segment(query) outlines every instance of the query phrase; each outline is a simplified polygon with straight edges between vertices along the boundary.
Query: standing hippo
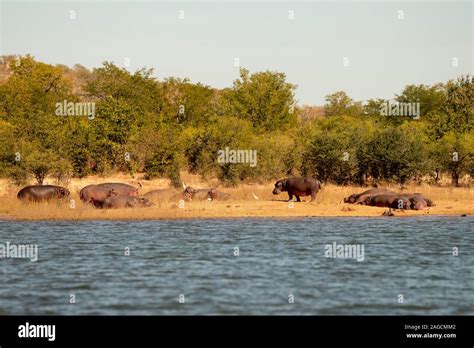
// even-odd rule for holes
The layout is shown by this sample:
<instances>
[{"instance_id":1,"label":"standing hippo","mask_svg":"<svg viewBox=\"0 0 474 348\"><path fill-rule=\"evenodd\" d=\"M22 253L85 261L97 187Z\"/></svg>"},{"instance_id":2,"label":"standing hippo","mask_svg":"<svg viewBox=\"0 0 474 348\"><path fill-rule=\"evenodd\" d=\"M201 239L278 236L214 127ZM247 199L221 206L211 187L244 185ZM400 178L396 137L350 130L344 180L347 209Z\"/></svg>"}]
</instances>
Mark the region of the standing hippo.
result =
<instances>
[{"instance_id":1,"label":"standing hippo","mask_svg":"<svg viewBox=\"0 0 474 348\"><path fill-rule=\"evenodd\" d=\"M102 208L108 209L112 208L116 209L117 208L123 208L146 207L150 207L155 205L147 199L143 197L127 196L116 196L114 197L110 197L106 198L102 206Z\"/></svg>"},{"instance_id":2,"label":"standing hippo","mask_svg":"<svg viewBox=\"0 0 474 348\"><path fill-rule=\"evenodd\" d=\"M293 194L296 196L297 202L301 202L300 196L307 196L311 195L311 203L316 199L317 192L321 189L321 185L320 181L310 177L291 177L293 178L283 179L276 182L273 192L274 195L278 195L282 192L288 192L290 202L293 198Z\"/></svg>"},{"instance_id":3,"label":"standing hippo","mask_svg":"<svg viewBox=\"0 0 474 348\"><path fill-rule=\"evenodd\" d=\"M89 185L80 190L79 196L81 200L85 203L92 203L96 207L100 208L105 200L107 198L111 196L116 196L119 194L113 189L96 185Z\"/></svg>"},{"instance_id":4,"label":"standing hippo","mask_svg":"<svg viewBox=\"0 0 474 348\"><path fill-rule=\"evenodd\" d=\"M209 190L208 194L208 198L211 200L226 200L230 199L230 194L222 192L212 188L212 189Z\"/></svg>"},{"instance_id":5,"label":"standing hippo","mask_svg":"<svg viewBox=\"0 0 474 348\"><path fill-rule=\"evenodd\" d=\"M118 195L115 191L114 189L110 190L106 189L101 189L101 191L97 191L95 196L91 196L89 201L88 202L88 203L92 203L96 208L103 208L104 203L107 198L112 197L117 197ZM126 196L124 197L128 197L130 196Z\"/></svg>"},{"instance_id":6,"label":"standing hippo","mask_svg":"<svg viewBox=\"0 0 474 348\"><path fill-rule=\"evenodd\" d=\"M70 191L63 187L52 185L31 185L23 188L17 193L17 198L23 201L30 201L39 202L51 200L56 199L61 199L70 196Z\"/></svg>"},{"instance_id":7,"label":"standing hippo","mask_svg":"<svg viewBox=\"0 0 474 348\"><path fill-rule=\"evenodd\" d=\"M384 188L374 188L361 192L363 193L356 194L352 194L351 196L344 198L344 203L360 204L364 204L364 203L369 196L378 195L378 194L387 193L396 193L394 192Z\"/></svg>"}]
</instances>

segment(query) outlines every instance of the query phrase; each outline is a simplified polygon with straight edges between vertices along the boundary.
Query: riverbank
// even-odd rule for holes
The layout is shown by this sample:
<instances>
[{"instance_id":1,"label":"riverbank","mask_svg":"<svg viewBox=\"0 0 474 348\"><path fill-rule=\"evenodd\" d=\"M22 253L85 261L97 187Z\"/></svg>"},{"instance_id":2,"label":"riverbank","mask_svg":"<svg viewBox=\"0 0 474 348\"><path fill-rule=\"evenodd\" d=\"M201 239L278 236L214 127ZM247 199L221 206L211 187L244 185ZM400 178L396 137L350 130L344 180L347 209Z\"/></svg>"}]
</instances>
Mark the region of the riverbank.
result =
<instances>
[{"instance_id":1,"label":"riverbank","mask_svg":"<svg viewBox=\"0 0 474 348\"><path fill-rule=\"evenodd\" d=\"M78 193L81 188L91 183L108 182L124 182L138 187L138 181L125 176L116 176L107 178L90 177L86 179L73 179L67 186L71 192L72 206L69 201L38 204L25 204L15 199L18 188L4 181L0 182L0 218L18 220L143 220L166 219L220 218L263 217L360 217L381 216L388 208L383 208L346 204L342 202L343 198L353 193L363 191L364 187L325 185L318 195L315 203L309 203L309 197L303 198L304 202L291 204L285 201L288 197L285 192L277 196L272 194L273 183L262 185L243 185L233 188L218 187L223 191L231 194L232 199L228 201L197 201L185 202L184 207L180 207L178 202L163 202L149 208L99 210L80 201ZM405 210L394 210L394 215L399 217L425 215L474 215L474 188L439 187L424 185L410 185L402 192L422 192L433 200L436 206L421 211ZM198 188L217 187L219 183L215 180L203 181L196 176L185 175L185 184ZM143 186L140 191L144 193L155 189L168 187L168 181L163 179L149 181L139 181ZM395 191L400 191L395 187L391 187Z\"/></svg>"}]
</instances>

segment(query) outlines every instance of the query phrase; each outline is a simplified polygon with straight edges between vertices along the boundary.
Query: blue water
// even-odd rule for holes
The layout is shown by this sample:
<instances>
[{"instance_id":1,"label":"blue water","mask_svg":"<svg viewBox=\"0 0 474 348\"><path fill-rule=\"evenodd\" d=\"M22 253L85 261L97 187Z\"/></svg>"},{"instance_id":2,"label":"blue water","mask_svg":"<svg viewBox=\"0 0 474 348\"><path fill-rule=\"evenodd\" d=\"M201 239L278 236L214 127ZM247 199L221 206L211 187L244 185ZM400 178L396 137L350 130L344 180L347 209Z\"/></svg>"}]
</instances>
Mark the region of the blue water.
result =
<instances>
[{"instance_id":1,"label":"blue water","mask_svg":"<svg viewBox=\"0 0 474 348\"><path fill-rule=\"evenodd\" d=\"M32 262L28 259L0 258L0 314L25 315L61 314L66 315L104 314L143 315L271 314L275 315L415 314L474 315L474 217L414 217L410 218L326 218L148 221L21 222L0 221L0 243L38 244L38 262ZM364 260L325 257L325 246L334 242L341 244L358 244L364 246ZM459 256L453 256L453 247L458 248ZM130 256L125 256L125 247L130 248ZM184 295L184 303L179 302L180 294ZM403 294L403 303L399 303L399 294ZM70 303L72 293L76 303ZM240 254L234 255L237 246Z\"/></svg>"}]
</instances>

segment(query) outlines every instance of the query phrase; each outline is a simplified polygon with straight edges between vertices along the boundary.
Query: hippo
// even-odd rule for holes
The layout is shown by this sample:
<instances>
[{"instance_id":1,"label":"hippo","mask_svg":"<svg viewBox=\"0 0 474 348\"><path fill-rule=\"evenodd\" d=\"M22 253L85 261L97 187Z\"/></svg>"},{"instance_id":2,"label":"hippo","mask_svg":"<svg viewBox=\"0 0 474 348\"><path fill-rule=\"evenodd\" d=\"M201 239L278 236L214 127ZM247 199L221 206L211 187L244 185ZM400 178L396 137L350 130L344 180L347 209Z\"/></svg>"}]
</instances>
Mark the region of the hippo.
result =
<instances>
[{"instance_id":1,"label":"hippo","mask_svg":"<svg viewBox=\"0 0 474 348\"><path fill-rule=\"evenodd\" d=\"M311 195L311 203L316 199L317 192L321 189L321 185L320 181L310 177L292 177L285 179L279 180L275 183L273 193L274 195L278 195L282 192L288 192L289 197L288 201L292 201L294 195L296 196L297 202L301 202L300 196L307 196Z\"/></svg>"},{"instance_id":2,"label":"hippo","mask_svg":"<svg viewBox=\"0 0 474 348\"><path fill-rule=\"evenodd\" d=\"M99 195L99 191L97 191L95 196L91 196L89 201L88 202L88 203L92 203L96 208L103 208L104 203L107 198L112 197L117 197L118 195L116 191L114 189L110 190L105 189L101 189L100 193ZM127 197L129 196L124 196Z\"/></svg>"},{"instance_id":3,"label":"hippo","mask_svg":"<svg viewBox=\"0 0 474 348\"><path fill-rule=\"evenodd\" d=\"M138 192L139 188L136 188L130 185L121 183L103 183L95 185L102 188L113 189L116 191L117 195L122 196L138 196ZM141 188L141 184L139 183L140 188Z\"/></svg>"},{"instance_id":4,"label":"hippo","mask_svg":"<svg viewBox=\"0 0 474 348\"><path fill-rule=\"evenodd\" d=\"M370 206L385 207L392 207L393 209L392 205L398 203L398 197L396 194L388 193L380 193L382 194L375 195L371 195L366 198L366 200L365 204Z\"/></svg>"},{"instance_id":5,"label":"hippo","mask_svg":"<svg viewBox=\"0 0 474 348\"><path fill-rule=\"evenodd\" d=\"M351 203L358 205L367 205L368 199L369 198L374 196L378 194L364 194L359 196L357 194L357 199Z\"/></svg>"},{"instance_id":6,"label":"hippo","mask_svg":"<svg viewBox=\"0 0 474 348\"><path fill-rule=\"evenodd\" d=\"M31 185L23 188L17 193L17 198L23 201L30 201L39 202L51 200L56 199L62 199L70 196L70 191L63 187L52 185Z\"/></svg>"},{"instance_id":7,"label":"hippo","mask_svg":"<svg viewBox=\"0 0 474 348\"><path fill-rule=\"evenodd\" d=\"M374 188L361 192L363 193L356 194L352 194L351 196L344 198L344 203L360 204L364 204L364 203L369 196L371 196L384 193L396 193L394 192L384 188ZM366 197L361 197L364 196Z\"/></svg>"},{"instance_id":8,"label":"hippo","mask_svg":"<svg viewBox=\"0 0 474 348\"><path fill-rule=\"evenodd\" d=\"M411 209L412 203L407 197L404 197L397 195L397 198L392 203L390 206L390 208L397 209L401 209L405 210L407 209Z\"/></svg>"},{"instance_id":9,"label":"hippo","mask_svg":"<svg viewBox=\"0 0 474 348\"><path fill-rule=\"evenodd\" d=\"M179 194L179 191L175 189L158 189L146 193L142 196L155 203L156 203L169 200L173 197Z\"/></svg>"},{"instance_id":10,"label":"hippo","mask_svg":"<svg viewBox=\"0 0 474 348\"><path fill-rule=\"evenodd\" d=\"M419 196L415 195L415 196L409 198L410 204L410 208L414 210L422 210L428 207L428 204L426 200L420 195Z\"/></svg>"},{"instance_id":11,"label":"hippo","mask_svg":"<svg viewBox=\"0 0 474 348\"><path fill-rule=\"evenodd\" d=\"M383 207L387 207L395 209L409 209L411 206L411 201L407 197L403 197L396 194L388 193L384 193L376 195L372 196L369 196L366 200L365 204L371 206Z\"/></svg>"},{"instance_id":12,"label":"hippo","mask_svg":"<svg viewBox=\"0 0 474 348\"><path fill-rule=\"evenodd\" d=\"M108 209L112 208L116 209L117 208L123 208L146 207L150 207L154 205L154 204L144 197L128 196L116 196L112 197L109 197L105 199L102 205L102 208Z\"/></svg>"},{"instance_id":13,"label":"hippo","mask_svg":"<svg viewBox=\"0 0 474 348\"><path fill-rule=\"evenodd\" d=\"M209 188L205 188L207 189L194 189L194 192L191 197L192 200L200 200L213 199L210 197L211 189Z\"/></svg>"},{"instance_id":14,"label":"hippo","mask_svg":"<svg viewBox=\"0 0 474 348\"><path fill-rule=\"evenodd\" d=\"M176 200L204 200L209 199L209 193L211 190L210 188L204 189L195 189L189 186L185 188L185 190L181 193L177 194L171 197L171 200L175 201Z\"/></svg>"},{"instance_id":15,"label":"hippo","mask_svg":"<svg viewBox=\"0 0 474 348\"><path fill-rule=\"evenodd\" d=\"M398 194L401 196L406 197L410 199L413 198L418 197L425 201L427 205L427 206L432 207L430 206L435 206L434 202L432 200L425 196L421 193L416 193L412 194L408 193L403 193L405 194Z\"/></svg>"},{"instance_id":16,"label":"hippo","mask_svg":"<svg viewBox=\"0 0 474 348\"><path fill-rule=\"evenodd\" d=\"M118 194L116 190L105 187L103 187L96 185L89 185L80 190L79 196L82 201L86 203L91 203L97 207L101 207L105 199L111 196L117 196Z\"/></svg>"},{"instance_id":17,"label":"hippo","mask_svg":"<svg viewBox=\"0 0 474 348\"><path fill-rule=\"evenodd\" d=\"M184 191L176 194L170 197L170 201L183 200L184 200L188 201L193 199L193 195L194 195L196 191L194 188L187 186Z\"/></svg>"},{"instance_id":18,"label":"hippo","mask_svg":"<svg viewBox=\"0 0 474 348\"><path fill-rule=\"evenodd\" d=\"M211 200L226 200L230 199L230 194L222 192L212 188L212 189L209 190L208 194L208 198Z\"/></svg>"}]
</instances>

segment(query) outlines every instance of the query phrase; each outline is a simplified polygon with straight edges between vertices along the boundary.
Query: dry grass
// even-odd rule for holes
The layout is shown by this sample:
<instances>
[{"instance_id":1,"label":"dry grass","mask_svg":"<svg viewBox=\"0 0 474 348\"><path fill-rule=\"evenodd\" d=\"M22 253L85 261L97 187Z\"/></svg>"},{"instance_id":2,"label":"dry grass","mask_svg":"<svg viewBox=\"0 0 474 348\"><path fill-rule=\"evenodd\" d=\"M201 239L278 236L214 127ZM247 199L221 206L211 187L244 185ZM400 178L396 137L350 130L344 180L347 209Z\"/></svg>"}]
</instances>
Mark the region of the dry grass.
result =
<instances>
[{"instance_id":1,"label":"dry grass","mask_svg":"<svg viewBox=\"0 0 474 348\"><path fill-rule=\"evenodd\" d=\"M196 176L184 173L183 178L185 183L196 188L217 187L222 191L230 193L233 199L223 202L216 201L186 202L184 209L178 207L178 202L164 202L149 208L99 210L80 201L78 195L79 189L91 183L110 182L124 182L138 187L138 180L122 175L107 178L91 177L82 180L73 179L68 186L76 203L75 208L70 208L68 202L35 204L25 204L17 200L15 196L19 188L0 180L0 217L22 220L84 220L131 219L135 220L160 219L260 217L356 216L380 216L387 208L382 208L353 205L341 203L344 197L364 189L359 187L327 185L319 192L316 203L309 203L309 197L304 198L305 202L290 204L286 201L288 197L286 193L276 196L272 195L273 183L262 185L242 185L236 188L219 187L217 180L204 181ZM474 188L459 188L412 185L403 192L422 192L436 202L436 206L422 211L396 211L395 216L432 215L474 215ZM161 179L150 181L141 181L143 194L154 189L170 187L168 180ZM390 188L398 192L396 187Z\"/></svg>"}]
</instances>

